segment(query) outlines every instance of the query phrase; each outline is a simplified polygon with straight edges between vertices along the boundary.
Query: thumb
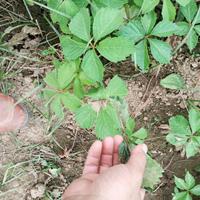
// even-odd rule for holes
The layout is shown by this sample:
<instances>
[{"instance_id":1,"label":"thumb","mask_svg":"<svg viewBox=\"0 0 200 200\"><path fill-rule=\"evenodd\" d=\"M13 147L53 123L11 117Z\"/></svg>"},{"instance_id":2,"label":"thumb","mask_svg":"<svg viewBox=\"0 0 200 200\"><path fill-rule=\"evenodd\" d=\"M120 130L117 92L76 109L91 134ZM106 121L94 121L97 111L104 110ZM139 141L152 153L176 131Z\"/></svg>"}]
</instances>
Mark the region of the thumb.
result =
<instances>
[{"instance_id":1,"label":"thumb","mask_svg":"<svg viewBox=\"0 0 200 200\"><path fill-rule=\"evenodd\" d=\"M134 150L132 151L131 156L127 164L127 166L131 174L133 182L133 186L137 188L138 189L140 189L143 181L144 171L145 173L146 160L146 156L148 149L146 145L145 144L141 144L141 145L136 146Z\"/></svg>"}]
</instances>

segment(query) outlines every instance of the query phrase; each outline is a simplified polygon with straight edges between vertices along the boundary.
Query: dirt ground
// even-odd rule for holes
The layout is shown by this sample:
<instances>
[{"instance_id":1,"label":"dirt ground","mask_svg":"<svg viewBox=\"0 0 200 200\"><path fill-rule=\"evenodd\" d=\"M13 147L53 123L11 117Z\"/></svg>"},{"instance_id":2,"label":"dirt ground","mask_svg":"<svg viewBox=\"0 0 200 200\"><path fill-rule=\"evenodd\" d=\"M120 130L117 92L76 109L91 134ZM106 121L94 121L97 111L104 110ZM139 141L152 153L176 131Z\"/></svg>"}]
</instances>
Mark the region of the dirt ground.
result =
<instances>
[{"instance_id":1,"label":"dirt ground","mask_svg":"<svg viewBox=\"0 0 200 200\"><path fill-rule=\"evenodd\" d=\"M82 169L87 152L95 137L92 130L83 130L78 127L74 121L72 113L66 113L65 120L60 122L54 117L48 115L48 109L44 105L45 103L40 93L40 87L41 81L46 72L52 69L52 56L42 56L40 52L48 46L45 37L47 36L36 26L26 26L24 25L13 32L9 33L6 39L11 47L14 54L7 57L1 61L0 69L10 73L7 77L0 81L0 90L20 100L27 109L29 113L29 122L24 128L17 132L0 134L0 199L4 200L23 199L29 200L36 199L46 200L47 199L59 200L64 190L73 180L81 175ZM174 185L173 180L174 175L181 177L185 174L185 170L189 170L196 177L200 184L200 175L195 170L196 166L200 166L200 156L188 160L167 143L165 139L168 131L168 119L172 116L178 114L187 115L186 104L186 100L200 100L200 57L198 57L200 50L200 45L192 56L185 48L181 49L178 55L174 57L170 65L159 66L147 74L141 74L134 70L134 66L131 61L127 61L113 65L108 65L106 71L106 80L116 73L127 81L129 92L127 99L131 113L136 119L138 127L146 127L149 131L149 137L146 142L152 155L162 166L165 170L161 182L154 191L146 194L146 200L171 200ZM183 76L189 88L187 92L176 92L164 89L159 84L160 80L172 72L178 72ZM59 47L57 49L57 56L61 58ZM21 9L20 14L25 16L24 9ZM13 8L8 5L9 9Z\"/></svg>"}]
</instances>

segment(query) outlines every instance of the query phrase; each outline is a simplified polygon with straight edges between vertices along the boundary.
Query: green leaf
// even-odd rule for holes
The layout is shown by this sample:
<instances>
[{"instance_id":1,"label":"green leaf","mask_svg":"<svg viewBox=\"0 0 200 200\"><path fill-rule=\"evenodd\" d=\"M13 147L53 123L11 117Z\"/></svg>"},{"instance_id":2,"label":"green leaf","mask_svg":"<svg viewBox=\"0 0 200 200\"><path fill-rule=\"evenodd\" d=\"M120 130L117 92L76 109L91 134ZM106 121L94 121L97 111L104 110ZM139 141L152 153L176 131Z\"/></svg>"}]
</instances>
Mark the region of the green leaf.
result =
<instances>
[{"instance_id":1,"label":"green leaf","mask_svg":"<svg viewBox=\"0 0 200 200\"><path fill-rule=\"evenodd\" d=\"M163 3L162 14L163 20L170 21L174 21L176 16L176 9L174 5L171 1L172 0L164 0Z\"/></svg>"},{"instance_id":2,"label":"green leaf","mask_svg":"<svg viewBox=\"0 0 200 200\"><path fill-rule=\"evenodd\" d=\"M60 39L61 44L65 58L68 60L74 60L80 57L87 49L87 44L85 43L76 41L67 36L62 36Z\"/></svg>"},{"instance_id":3,"label":"green leaf","mask_svg":"<svg viewBox=\"0 0 200 200\"><path fill-rule=\"evenodd\" d=\"M96 54L94 50L89 50L85 55L83 59L81 67L87 76L91 79L95 81L102 82L104 73L104 68L102 63L98 56Z\"/></svg>"},{"instance_id":4,"label":"green leaf","mask_svg":"<svg viewBox=\"0 0 200 200\"><path fill-rule=\"evenodd\" d=\"M172 35L175 34L178 29L178 28L175 23L173 23L169 21L162 21L160 22L156 25L152 31L151 35L152 35L160 37L167 37Z\"/></svg>"},{"instance_id":5,"label":"green leaf","mask_svg":"<svg viewBox=\"0 0 200 200\"><path fill-rule=\"evenodd\" d=\"M159 163L155 160L154 160L149 156L147 156L147 163L146 167L147 165L145 172L142 186L145 188L155 189L153 188L160 182L160 178L162 177L163 170Z\"/></svg>"},{"instance_id":6,"label":"green leaf","mask_svg":"<svg viewBox=\"0 0 200 200\"><path fill-rule=\"evenodd\" d=\"M194 28L198 35L200 36L200 25L196 25Z\"/></svg>"},{"instance_id":7,"label":"green leaf","mask_svg":"<svg viewBox=\"0 0 200 200\"><path fill-rule=\"evenodd\" d=\"M135 4L139 7L142 7L143 1L144 0L133 0Z\"/></svg>"},{"instance_id":8,"label":"green leaf","mask_svg":"<svg viewBox=\"0 0 200 200\"><path fill-rule=\"evenodd\" d=\"M120 144L119 149L119 154L120 162L124 164L126 164L128 161L130 157L130 151L128 146L124 141Z\"/></svg>"},{"instance_id":9,"label":"green leaf","mask_svg":"<svg viewBox=\"0 0 200 200\"><path fill-rule=\"evenodd\" d=\"M73 0L74 3L80 8L86 7L88 3L88 1L86 0Z\"/></svg>"},{"instance_id":10,"label":"green leaf","mask_svg":"<svg viewBox=\"0 0 200 200\"><path fill-rule=\"evenodd\" d=\"M196 196L200 196L200 185L196 185L195 187L190 190L191 193Z\"/></svg>"},{"instance_id":11,"label":"green leaf","mask_svg":"<svg viewBox=\"0 0 200 200\"><path fill-rule=\"evenodd\" d=\"M63 63L58 69L53 70L52 72L48 73L44 80L48 85L56 89L60 89L61 90L65 88L71 83L74 78L76 74L76 64L73 62Z\"/></svg>"},{"instance_id":12,"label":"green leaf","mask_svg":"<svg viewBox=\"0 0 200 200\"><path fill-rule=\"evenodd\" d=\"M115 8L121 8L124 4L128 3L128 0L95 0L95 3L98 5L106 7Z\"/></svg>"},{"instance_id":13,"label":"green leaf","mask_svg":"<svg viewBox=\"0 0 200 200\"><path fill-rule=\"evenodd\" d=\"M133 137L143 140L147 138L148 134L147 130L144 128L142 128L140 129L134 133L133 132Z\"/></svg>"},{"instance_id":14,"label":"green leaf","mask_svg":"<svg viewBox=\"0 0 200 200\"><path fill-rule=\"evenodd\" d=\"M68 92L64 93L66 94L61 94L61 99L64 106L72 112L75 112L81 105L80 99L79 99L74 95Z\"/></svg>"},{"instance_id":15,"label":"green leaf","mask_svg":"<svg viewBox=\"0 0 200 200\"><path fill-rule=\"evenodd\" d=\"M91 23L89 11L87 8L82 8L72 19L69 25L69 30L70 28L71 33L83 40L87 42L89 41L91 37L90 35L91 27Z\"/></svg>"},{"instance_id":16,"label":"green leaf","mask_svg":"<svg viewBox=\"0 0 200 200\"><path fill-rule=\"evenodd\" d=\"M74 81L73 88L74 93L77 97L81 99L81 97L82 99L84 95L84 91L83 86L79 78L77 76Z\"/></svg>"},{"instance_id":17,"label":"green leaf","mask_svg":"<svg viewBox=\"0 0 200 200\"><path fill-rule=\"evenodd\" d=\"M191 132L188 120L184 117L180 115L176 115L178 116L172 117L169 119L170 132L177 135L184 135L182 136L186 135L185 136L189 135L190 137L191 133Z\"/></svg>"},{"instance_id":18,"label":"green leaf","mask_svg":"<svg viewBox=\"0 0 200 200\"><path fill-rule=\"evenodd\" d=\"M188 192L179 192L181 193L176 193L173 198L172 200L188 200L186 198L188 194Z\"/></svg>"},{"instance_id":19,"label":"green leaf","mask_svg":"<svg viewBox=\"0 0 200 200\"><path fill-rule=\"evenodd\" d=\"M157 16L155 12L153 10L152 12L148 12L150 13L144 15L141 19L142 24L144 28L146 34L152 33L151 32L152 30L155 25L157 20ZM142 31L142 37L144 34ZM142 29L140 30L144 31Z\"/></svg>"},{"instance_id":20,"label":"green leaf","mask_svg":"<svg viewBox=\"0 0 200 200\"><path fill-rule=\"evenodd\" d=\"M101 109L98 115L96 123L96 134L98 138L103 139L109 136L114 136L118 134L122 134L120 132L121 129L119 117L118 118L117 112L112 105L107 105L107 106Z\"/></svg>"},{"instance_id":21,"label":"green leaf","mask_svg":"<svg viewBox=\"0 0 200 200\"><path fill-rule=\"evenodd\" d=\"M136 66L138 65L143 72L147 71L149 69L150 61L149 55L148 53L147 40L145 40L147 39L143 40L135 46L135 49L133 53L132 58L134 61Z\"/></svg>"},{"instance_id":22,"label":"green leaf","mask_svg":"<svg viewBox=\"0 0 200 200\"><path fill-rule=\"evenodd\" d=\"M176 35L183 36L187 34L189 32L190 28L189 24L188 23L183 21L184 22L177 22L176 24L178 27L178 32L177 30Z\"/></svg>"},{"instance_id":23,"label":"green leaf","mask_svg":"<svg viewBox=\"0 0 200 200\"><path fill-rule=\"evenodd\" d=\"M188 190L189 189L187 185L184 180L175 176L175 181L176 187L180 189L181 190Z\"/></svg>"},{"instance_id":24,"label":"green leaf","mask_svg":"<svg viewBox=\"0 0 200 200\"><path fill-rule=\"evenodd\" d=\"M197 45L198 43L198 36L194 30L192 30L191 33L190 33L186 43L187 43L187 45L191 52Z\"/></svg>"},{"instance_id":25,"label":"green leaf","mask_svg":"<svg viewBox=\"0 0 200 200\"><path fill-rule=\"evenodd\" d=\"M61 99L59 95L56 95L56 97L52 99L51 103L50 104L50 108L56 115L56 116L60 118L64 118L63 105L62 107Z\"/></svg>"},{"instance_id":26,"label":"green leaf","mask_svg":"<svg viewBox=\"0 0 200 200\"><path fill-rule=\"evenodd\" d=\"M160 0L144 0L142 6L141 10L143 14L147 13L153 10L154 10L155 7L159 4Z\"/></svg>"},{"instance_id":27,"label":"green leaf","mask_svg":"<svg viewBox=\"0 0 200 200\"><path fill-rule=\"evenodd\" d=\"M98 10L94 18L93 29L93 33L95 41L97 41L101 39L107 35L111 33L120 27L123 23L123 12L117 9L107 8L102 8Z\"/></svg>"},{"instance_id":28,"label":"green leaf","mask_svg":"<svg viewBox=\"0 0 200 200\"><path fill-rule=\"evenodd\" d=\"M200 111L196 109L192 108L189 110L189 121L192 131L192 133L195 133L200 130Z\"/></svg>"},{"instance_id":29,"label":"green leaf","mask_svg":"<svg viewBox=\"0 0 200 200\"><path fill-rule=\"evenodd\" d=\"M185 176L185 181L187 185L188 188L190 189L194 187L195 185L195 180L193 176L188 172L187 172Z\"/></svg>"},{"instance_id":30,"label":"green leaf","mask_svg":"<svg viewBox=\"0 0 200 200\"><path fill-rule=\"evenodd\" d=\"M106 92L105 88L101 87L100 88L96 89L98 88L94 88L90 89L86 96L87 96L94 100L102 100L107 99Z\"/></svg>"},{"instance_id":31,"label":"green leaf","mask_svg":"<svg viewBox=\"0 0 200 200\"><path fill-rule=\"evenodd\" d=\"M192 140L190 141L186 144L186 157L189 158L195 156L199 151L199 145L196 143L197 142Z\"/></svg>"},{"instance_id":32,"label":"green leaf","mask_svg":"<svg viewBox=\"0 0 200 200\"><path fill-rule=\"evenodd\" d=\"M180 5L184 7L185 6L192 0L176 0Z\"/></svg>"},{"instance_id":33,"label":"green leaf","mask_svg":"<svg viewBox=\"0 0 200 200\"><path fill-rule=\"evenodd\" d=\"M83 128L87 129L92 128L95 122L97 117L97 113L92 109L91 105L83 105L82 107L77 110L75 114L75 118L76 122L80 125L81 128Z\"/></svg>"},{"instance_id":34,"label":"green leaf","mask_svg":"<svg viewBox=\"0 0 200 200\"><path fill-rule=\"evenodd\" d=\"M192 22L194 18L197 11L197 5L195 0L191 0L190 3L189 3L185 6L181 6L180 9L182 13L187 20L188 22Z\"/></svg>"},{"instance_id":35,"label":"green leaf","mask_svg":"<svg viewBox=\"0 0 200 200\"><path fill-rule=\"evenodd\" d=\"M123 26L120 30L120 35L130 39L135 43L142 39L145 35L145 31L143 27L141 22L138 20L134 20L130 22L125 26Z\"/></svg>"},{"instance_id":36,"label":"green leaf","mask_svg":"<svg viewBox=\"0 0 200 200\"><path fill-rule=\"evenodd\" d=\"M135 121L134 119L130 117L127 121L126 124L126 134L130 137L132 134L135 128L135 124L136 126Z\"/></svg>"},{"instance_id":37,"label":"green leaf","mask_svg":"<svg viewBox=\"0 0 200 200\"><path fill-rule=\"evenodd\" d=\"M97 49L101 55L107 59L112 62L116 62L124 60L133 52L133 47L134 47L131 41L128 39L124 37L120 36L121 37L115 37L111 38L109 37L100 42L98 46L97 45Z\"/></svg>"},{"instance_id":38,"label":"green leaf","mask_svg":"<svg viewBox=\"0 0 200 200\"><path fill-rule=\"evenodd\" d=\"M162 64L166 64L170 62L172 54L172 50L171 46L167 43L160 40L154 39L149 39L151 52L153 56L158 62Z\"/></svg>"},{"instance_id":39,"label":"green leaf","mask_svg":"<svg viewBox=\"0 0 200 200\"><path fill-rule=\"evenodd\" d=\"M79 9L76 5L72 0L54 0L48 0L48 7L59 12L64 14L70 18L74 16L79 10ZM61 24L64 23L67 27L67 23L66 19L67 19L65 16L61 15L54 11L51 11L51 16L53 23L55 23L57 22Z\"/></svg>"},{"instance_id":40,"label":"green leaf","mask_svg":"<svg viewBox=\"0 0 200 200\"><path fill-rule=\"evenodd\" d=\"M112 77L112 79L109 83L106 89L106 93L108 97L123 97L127 96L128 92L128 90L124 81L116 75L116 77L115 75L113 79Z\"/></svg>"},{"instance_id":41,"label":"green leaf","mask_svg":"<svg viewBox=\"0 0 200 200\"><path fill-rule=\"evenodd\" d=\"M185 88L186 86L185 82L182 76L178 74L172 73L174 74L171 74L166 77L160 81L161 86L168 89L180 90Z\"/></svg>"}]
</instances>

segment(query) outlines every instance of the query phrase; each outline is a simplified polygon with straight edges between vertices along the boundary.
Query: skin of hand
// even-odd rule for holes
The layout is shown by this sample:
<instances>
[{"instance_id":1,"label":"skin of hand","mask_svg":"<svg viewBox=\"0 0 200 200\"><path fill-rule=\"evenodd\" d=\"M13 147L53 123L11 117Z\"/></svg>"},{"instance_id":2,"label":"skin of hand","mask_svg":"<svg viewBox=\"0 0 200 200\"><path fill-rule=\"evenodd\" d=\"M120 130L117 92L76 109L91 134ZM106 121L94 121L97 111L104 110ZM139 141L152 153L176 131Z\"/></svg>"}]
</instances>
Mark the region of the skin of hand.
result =
<instances>
[{"instance_id":1,"label":"skin of hand","mask_svg":"<svg viewBox=\"0 0 200 200\"><path fill-rule=\"evenodd\" d=\"M15 131L19 129L25 125L28 119L28 115L23 108L19 105L15 105L16 102L15 101L12 97L3 95L4 94L0 93L0 133L2 132Z\"/></svg>"},{"instance_id":2,"label":"skin of hand","mask_svg":"<svg viewBox=\"0 0 200 200\"><path fill-rule=\"evenodd\" d=\"M118 152L119 146L123 140L121 136L115 136L114 138L110 137L106 138L103 142L99 141L94 142L89 151L84 168L82 177L76 180L68 187L63 195L63 200L143 200L145 195L145 191L141 187L146 164L146 160L147 146L144 144L139 145L132 151L130 159L127 164L120 164L119 159Z\"/></svg>"}]
</instances>

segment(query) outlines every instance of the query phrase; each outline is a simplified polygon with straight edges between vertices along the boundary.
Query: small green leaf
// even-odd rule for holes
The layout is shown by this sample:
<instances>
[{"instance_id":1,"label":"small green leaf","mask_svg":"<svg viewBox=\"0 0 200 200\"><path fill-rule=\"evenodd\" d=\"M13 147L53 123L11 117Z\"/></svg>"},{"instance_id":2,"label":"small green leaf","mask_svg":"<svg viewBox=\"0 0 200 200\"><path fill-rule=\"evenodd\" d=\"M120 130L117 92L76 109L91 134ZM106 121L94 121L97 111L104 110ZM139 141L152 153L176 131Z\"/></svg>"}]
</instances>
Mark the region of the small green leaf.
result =
<instances>
[{"instance_id":1,"label":"small green leaf","mask_svg":"<svg viewBox=\"0 0 200 200\"><path fill-rule=\"evenodd\" d=\"M195 0L191 0L190 3L189 3L185 6L181 6L180 9L182 13L187 20L188 22L192 22L197 11L197 5Z\"/></svg>"},{"instance_id":2,"label":"small green leaf","mask_svg":"<svg viewBox=\"0 0 200 200\"><path fill-rule=\"evenodd\" d=\"M145 72L149 69L150 61L149 55L148 53L147 40L145 40L147 39L143 40L135 46L135 49L132 56L132 60L134 60L136 66L138 65L140 69L144 72Z\"/></svg>"},{"instance_id":3,"label":"small green leaf","mask_svg":"<svg viewBox=\"0 0 200 200\"><path fill-rule=\"evenodd\" d=\"M170 21L174 21L176 16L176 9L174 5L171 1L172 0L165 0L163 1L163 5L162 12L163 20Z\"/></svg>"},{"instance_id":4,"label":"small green leaf","mask_svg":"<svg viewBox=\"0 0 200 200\"><path fill-rule=\"evenodd\" d=\"M176 35L183 36L187 34L189 32L190 28L189 24L188 23L183 21L184 22L177 22L176 24L178 27L178 32L177 30Z\"/></svg>"},{"instance_id":5,"label":"small green leaf","mask_svg":"<svg viewBox=\"0 0 200 200\"><path fill-rule=\"evenodd\" d=\"M77 76L74 81L73 88L74 93L77 97L81 99L82 97L83 99L84 93L83 86L79 78Z\"/></svg>"},{"instance_id":6,"label":"small green leaf","mask_svg":"<svg viewBox=\"0 0 200 200\"><path fill-rule=\"evenodd\" d=\"M188 172L187 172L185 176L185 181L187 185L188 188L190 189L194 187L195 185L195 180L193 176Z\"/></svg>"},{"instance_id":7,"label":"small green leaf","mask_svg":"<svg viewBox=\"0 0 200 200\"><path fill-rule=\"evenodd\" d=\"M200 36L200 25L196 25L194 28L198 35Z\"/></svg>"},{"instance_id":8,"label":"small green leaf","mask_svg":"<svg viewBox=\"0 0 200 200\"><path fill-rule=\"evenodd\" d=\"M53 70L52 72L48 73L44 80L48 85L56 89L61 89L61 90L65 88L71 83L75 76L76 70L76 64L73 62L63 63L58 69Z\"/></svg>"},{"instance_id":9,"label":"small green leaf","mask_svg":"<svg viewBox=\"0 0 200 200\"><path fill-rule=\"evenodd\" d=\"M193 133L195 133L200 130L200 111L194 108L191 108L189 111L189 122Z\"/></svg>"},{"instance_id":10,"label":"small green leaf","mask_svg":"<svg viewBox=\"0 0 200 200\"><path fill-rule=\"evenodd\" d=\"M198 36L194 30L192 30L191 33L190 33L186 43L187 43L187 45L191 52L197 45L198 43Z\"/></svg>"},{"instance_id":11,"label":"small green leaf","mask_svg":"<svg viewBox=\"0 0 200 200\"><path fill-rule=\"evenodd\" d=\"M133 137L143 140L147 138L148 134L147 130L144 128L142 128L140 129L134 133L133 132Z\"/></svg>"},{"instance_id":12,"label":"small green leaf","mask_svg":"<svg viewBox=\"0 0 200 200\"><path fill-rule=\"evenodd\" d=\"M167 43L160 40L154 39L149 39L151 52L153 56L158 62L162 64L166 64L170 62L172 55L172 47Z\"/></svg>"},{"instance_id":13,"label":"small green leaf","mask_svg":"<svg viewBox=\"0 0 200 200\"><path fill-rule=\"evenodd\" d=\"M62 36L60 39L61 44L65 58L68 60L74 60L81 56L87 49L87 44L85 43L76 41L67 36Z\"/></svg>"},{"instance_id":14,"label":"small green leaf","mask_svg":"<svg viewBox=\"0 0 200 200\"><path fill-rule=\"evenodd\" d=\"M130 151L128 145L124 142L122 142L119 147L119 154L120 162L124 164L126 164L128 161L130 157Z\"/></svg>"},{"instance_id":15,"label":"small green leaf","mask_svg":"<svg viewBox=\"0 0 200 200\"><path fill-rule=\"evenodd\" d=\"M83 106L76 111L75 115L75 119L80 126L81 128L85 128L87 129L92 128L95 122L97 117L97 113L92 109L91 105L85 105Z\"/></svg>"},{"instance_id":16,"label":"small green leaf","mask_svg":"<svg viewBox=\"0 0 200 200\"><path fill-rule=\"evenodd\" d=\"M96 133L98 138L103 139L109 136L114 136L118 134L121 134L121 127L119 118L117 112L113 106L111 105L107 105L107 106L101 109L98 115L96 123L96 129L95 127Z\"/></svg>"},{"instance_id":17,"label":"small green leaf","mask_svg":"<svg viewBox=\"0 0 200 200\"><path fill-rule=\"evenodd\" d=\"M150 13L144 15L141 19L142 24L144 28L146 34L152 33L151 32L156 23L157 19L157 15L153 10L152 12L148 12ZM143 32L142 33L143 35Z\"/></svg>"},{"instance_id":18,"label":"small green leaf","mask_svg":"<svg viewBox=\"0 0 200 200\"><path fill-rule=\"evenodd\" d=\"M196 185L195 187L190 190L191 193L196 196L200 196L200 185Z\"/></svg>"},{"instance_id":19,"label":"small green leaf","mask_svg":"<svg viewBox=\"0 0 200 200\"><path fill-rule=\"evenodd\" d=\"M129 39L126 38L121 36L122 37L115 37L111 38L109 37L100 42L98 46L97 45L97 49L101 55L107 59L112 62L116 62L124 60L133 52L133 47L134 47L132 43Z\"/></svg>"},{"instance_id":20,"label":"small green leaf","mask_svg":"<svg viewBox=\"0 0 200 200\"><path fill-rule=\"evenodd\" d=\"M176 0L180 5L184 7L185 6L192 0Z\"/></svg>"},{"instance_id":21,"label":"small green leaf","mask_svg":"<svg viewBox=\"0 0 200 200\"><path fill-rule=\"evenodd\" d=\"M144 13L144 14L149 12L153 10L154 10L155 7L159 4L160 0L143 0L142 8L141 9L142 13Z\"/></svg>"},{"instance_id":22,"label":"small green leaf","mask_svg":"<svg viewBox=\"0 0 200 200\"><path fill-rule=\"evenodd\" d=\"M108 97L123 97L127 96L128 92L128 90L124 81L116 75L109 83L106 89L106 93Z\"/></svg>"},{"instance_id":23,"label":"small green leaf","mask_svg":"<svg viewBox=\"0 0 200 200\"><path fill-rule=\"evenodd\" d=\"M129 136L131 136L135 128L135 124L136 126L135 121L134 119L130 117L127 121L126 124L126 134Z\"/></svg>"},{"instance_id":24,"label":"small green leaf","mask_svg":"<svg viewBox=\"0 0 200 200\"><path fill-rule=\"evenodd\" d=\"M64 93L66 94L61 94L61 99L64 106L71 111L74 112L78 109L81 105L80 99L79 99L74 95L68 92Z\"/></svg>"},{"instance_id":25,"label":"small green leaf","mask_svg":"<svg viewBox=\"0 0 200 200\"><path fill-rule=\"evenodd\" d=\"M161 86L165 88L170 89L178 90L185 89L186 85L184 80L182 76L178 74L171 74L169 75L160 81Z\"/></svg>"},{"instance_id":26,"label":"small green leaf","mask_svg":"<svg viewBox=\"0 0 200 200\"><path fill-rule=\"evenodd\" d=\"M186 157L189 158L195 156L199 151L199 145L196 143L197 142L192 140L187 143L185 149L186 147Z\"/></svg>"},{"instance_id":27,"label":"small green leaf","mask_svg":"<svg viewBox=\"0 0 200 200\"><path fill-rule=\"evenodd\" d=\"M98 10L94 18L93 29L93 33L95 41L97 41L101 39L107 35L111 33L120 27L123 23L123 14L120 10L116 9L108 8L102 8Z\"/></svg>"},{"instance_id":28,"label":"small green leaf","mask_svg":"<svg viewBox=\"0 0 200 200\"><path fill-rule=\"evenodd\" d=\"M85 55L83 59L81 67L87 76L91 79L95 81L102 82L104 73L104 68L102 63L98 56L96 54L94 50L89 50Z\"/></svg>"},{"instance_id":29,"label":"small green leaf","mask_svg":"<svg viewBox=\"0 0 200 200\"><path fill-rule=\"evenodd\" d=\"M181 190L188 190L189 189L187 185L184 180L175 176L175 181L176 187L180 189Z\"/></svg>"},{"instance_id":30,"label":"small green leaf","mask_svg":"<svg viewBox=\"0 0 200 200\"><path fill-rule=\"evenodd\" d=\"M172 200L188 200L186 198L188 194L188 192L181 192L177 193L174 195Z\"/></svg>"},{"instance_id":31,"label":"small green leaf","mask_svg":"<svg viewBox=\"0 0 200 200\"><path fill-rule=\"evenodd\" d=\"M172 35L175 34L178 29L178 28L176 24L169 21L162 21L158 23L154 28L155 29L153 29L151 34L155 36L162 37L167 37Z\"/></svg>"},{"instance_id":32,"label":"small green leaf","mask_svg":"<svg viewBox=\"0 0 200 200\"><path fill-rule=\"evenodd\" d=\"M62 107L61 99L59 95L56 95L55 98L54 97L50 104L50 108L57 116L58 117L62 119L63 117L64 119L63 105Z\"/></svg>"},{"instance_id":33,"label":"small green leaf","mask_svg":"<svg viewBox=\"0 0 200 200\"><path fill-rule=\"evenodd\" d=\"M69 26L71 33L83 40L87 42L89 41L91 36L90 37L91 23L89 11L87 8L82 8L72 19L69 25Z\"/></svg>"},{"instance_id":34,"label":"small green leaf","mask_svg":"<svg viewBox=\"0 0 200 200\"><path fill-rule=\"evenodd\" d=\"M163 170L159 163L155 160L154 160L149 156L147 156L147 163L145 172L142 186L145 188L149 188L153 189L160 181L160 179L162 176Z\"/></svg>"},{"instance_id":35,"label":"small green leaf","mask_svg":"<svg viewBox=\"0 0 200 200\"><path fill-rule=\"evenodd\" d=\"M191 132L188 120L184 117L180 115L176 115L178 116L172 117L169 119L170 132L174 134L182 136L180 135L182 135L185 136L183 135L188 136L186 135L190 136L191 134Z\"/></svg>"},{"instance_id":36,"label":"small green leaf","mask_svg":"<svg viewBox=\"0 0 200 200\"><path fill-rule=\"evenodd\" d=\"M123 26L120 30L120 35L130 39L135 43L142 39L145 35L145 31L143 27L141 22L138 20L132 20L132 21L127 24L128 25Z\"/></svg>"}]
</instances>

